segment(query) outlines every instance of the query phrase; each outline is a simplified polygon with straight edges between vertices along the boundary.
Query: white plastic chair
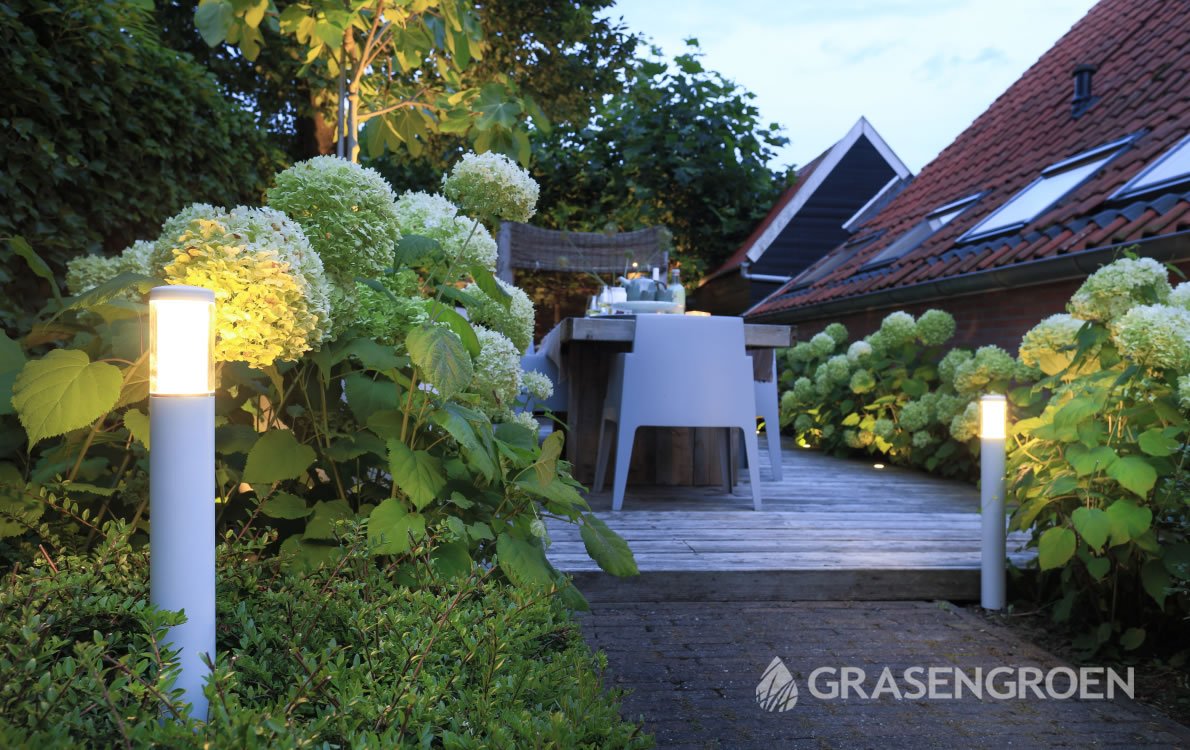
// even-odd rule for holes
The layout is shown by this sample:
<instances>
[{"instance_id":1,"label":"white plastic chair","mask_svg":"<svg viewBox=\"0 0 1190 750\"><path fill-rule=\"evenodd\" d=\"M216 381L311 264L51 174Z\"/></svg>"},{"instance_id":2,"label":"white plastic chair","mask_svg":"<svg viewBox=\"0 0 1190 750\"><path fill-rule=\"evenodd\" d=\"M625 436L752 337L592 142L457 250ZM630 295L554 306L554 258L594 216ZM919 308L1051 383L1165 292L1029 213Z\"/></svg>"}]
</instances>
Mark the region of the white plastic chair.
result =
<instances>
[{"instance_id":1,"label":"white plastic chair","mask_svg":"<svg viewBox=\"0 0 1190 750\"><path fill-rule=\"evenodd\" d=\"M757 380L753 380L757 413L764 421L773 480L781 481L783 476L782 467L779 403L776 358L774 351L771 378L768 382Z\"/></svg>"},{"instance_id":2,"label":"white plastic chair","mask_svg":"<svg viewBox=\"0 0 1190 750\"><path fill-rule=\"evenodd\" d=\"M741 429L745 441L754 510L762 510L755 419L757 415L754 391L746 385L753 379L751 359L746 355L743 320L735 317L705 317L643 314L636 317L633 352L614 357L601 419L594 490L602 491L611 445L612 431L606 429L607 421L616 423L616 455L613 490L613 511L621 511L636 429L643 426L663 426ZM728 440L719 441L726 489L732 491L727 459Z\"/></svg>"}]
</instances>

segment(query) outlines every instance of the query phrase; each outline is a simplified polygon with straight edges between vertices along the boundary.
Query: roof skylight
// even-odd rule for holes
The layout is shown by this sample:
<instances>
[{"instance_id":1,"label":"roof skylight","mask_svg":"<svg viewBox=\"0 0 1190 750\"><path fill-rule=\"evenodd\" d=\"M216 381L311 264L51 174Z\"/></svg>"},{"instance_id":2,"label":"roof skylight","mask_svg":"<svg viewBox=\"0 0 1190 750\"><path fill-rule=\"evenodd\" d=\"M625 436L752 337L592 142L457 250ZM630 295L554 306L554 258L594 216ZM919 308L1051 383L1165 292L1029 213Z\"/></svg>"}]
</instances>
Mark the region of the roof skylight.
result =
<instances>
[{"instance_id":1,"label":"roof skylight","mask_svg":"<svg viewBox=\"0 0 1190 750\"><path fill-rule=\"evenodd\" d=\"M1129 136L1056 163L1045 169L1038 178L956 241L963 242L979 239L1022 227L1036 218L1086 180L1131 142L1135 136Z\"/></svg>"},{"instance_id":2,"label":"roof skylight","mask_svg":"<svg viewBox=\"0 0 1190 750\"><path fill-rule=\"evenodd\" d=\"M977 193L936 208L921 221L895 240L887 247L863 265L860 270L869 270L893 262L919 246L932 235L959 215L977 201L981 194Z\"/></svg>"},{"instance_id":3,"label":"roof skylight","mask_svg":"<svg viewBox=\"0 0 1190 750\"><path fill-rule=\"evenodd\" d=\"M1146 168L1111 196L1112 198L1125 197L1165 188L1190 180L1190 136L1189 134L1151 165Z\"/></svg>"}]
</instances>

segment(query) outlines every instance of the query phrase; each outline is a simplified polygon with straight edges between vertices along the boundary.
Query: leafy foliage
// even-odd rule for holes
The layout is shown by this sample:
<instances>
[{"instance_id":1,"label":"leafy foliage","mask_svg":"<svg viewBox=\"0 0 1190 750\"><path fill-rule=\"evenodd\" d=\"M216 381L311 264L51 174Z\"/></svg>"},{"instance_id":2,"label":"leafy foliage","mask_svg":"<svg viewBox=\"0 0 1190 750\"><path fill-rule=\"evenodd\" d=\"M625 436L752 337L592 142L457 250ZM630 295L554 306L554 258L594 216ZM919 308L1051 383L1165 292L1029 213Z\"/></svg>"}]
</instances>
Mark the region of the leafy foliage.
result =
<instances>
[{"instance_id":1,"label":"leafy foliage","mask_svg":"<svg viewBox=\"0 0 1190 750\"><path fill-rule=\"evenodd\" d=\"M7 130L0 187L6 206L0 217L0 237L23 236L48 266L34 271L44 278L49 270L60 275L67 259L78 254L119 251L138 237L153 236L163 220L186 203L201 199L228 205L258 200L281 157L246 115L225 97L210 74L188 57L162 46L144 4L125 0L99 3L86 0L16 0L0 8L0 43L7 51L0 63L8 94L0 101L0 124ZM24 327L20 310L32 310L50 296L46 286L21 281L26 265L9 246L0 265L4 302L0 307L0 322L11 331Z\"/></svg>"},{"instance_id":2,"label":"leafy foliage","mask_svg":"<svg viewBox=\"0 0 1190 750\"><path fill-rule=\"evenodd\" d=\"M6 577L0 596L0 637L6 645L0 664L0 741L5 747L240 747L444 747L644 748L652 741L618 716L616 694L603 691L600 681L603 658L591 655L558 600L546 588L514 589L471 567L449 576L423 543L404 555L400 575L373 564L365 533L347 529L341 564L303 576L284 575L275 560L260 557L269 537L239 541L229 535L218 556L218 639L214 674L207 689L212 709L206 722L189 717L170 686L177 670L175 652L155 645L166 627L184 621L184 615L148 607L149 577L147 551L130 547L120 528L109 527L110 536L89 556L45 556L37 566Z\"/></svg>"},{"instance_id":3,"label":"leafy foliage","mask_svg":"<svg viewBox=\"0 0 1190 750\"><path fill-rule=\"evenodd\" d=\"M598 106L590 124L558 125L539 145L534 173L542 187L540 223L549 227L584 231L625 230L661 224L672 231L676 255L691 278L723 261L771 207L787 179L768 170L776 147L786 142L775 126L762 127L750 94L701 65L696 47L668 64L656 55L636 62L627 72L626 89Z\"/></svg>"},{"instance_id":4,"label":"leafy foliage","mask_svg":"<svg viewBox=\"0 0 1190 750\"><path fill-rule=\"evenodd\" d=\"M424 317L387 317L401 324L378 340L349 316L339 323L342 334L292 362L217 361L216 499L222 530L267 523L280 531L275 549L292 570L310 569L342 559L342 524L372 519L373 552L380 558L401 554L428 535L437 540L447 561L488 564L513 581L557 584L572 607L585 603L544 556L545 517L585 525L595 523L561 454L561 433L539 446L535 422L516 414L522 351L500 334L472 324L444 300L508 310L514 300L484 266L462 266L433 239L421 237L415 265L402 267L406 299L398 299L373 278L397 307L421 306ZM26 557L53 534L64 534L82 547L95 541L95 525L116 518L129 522L139 534L145 530L147 453L145 306L110 289L50 304L34 333L6 345L17 361L27 359L12 379L15 409L30 442L0 444L0 516L9 559ZM630 550L609 529L601 528L592 553L605 568L623 576L636 573ZM222 302L224 314L236 314L235 297L271 290L251 287ZM313 227L326 226L324 215L315 223L299 204L293 214ZM79 506L88 523L62 510L66 502ZM144 278L133 275L124 280L124 291L138 289ZM43 357L28 356L49 342L59 346ZM321 200L317 192L300 191L292 199ZM470 282L483 296L460 292ZM12 435L19 436L13 416L6 416ZM224 327L219 336L236 336L236 330Z\"/></svg>"}]
</instances>

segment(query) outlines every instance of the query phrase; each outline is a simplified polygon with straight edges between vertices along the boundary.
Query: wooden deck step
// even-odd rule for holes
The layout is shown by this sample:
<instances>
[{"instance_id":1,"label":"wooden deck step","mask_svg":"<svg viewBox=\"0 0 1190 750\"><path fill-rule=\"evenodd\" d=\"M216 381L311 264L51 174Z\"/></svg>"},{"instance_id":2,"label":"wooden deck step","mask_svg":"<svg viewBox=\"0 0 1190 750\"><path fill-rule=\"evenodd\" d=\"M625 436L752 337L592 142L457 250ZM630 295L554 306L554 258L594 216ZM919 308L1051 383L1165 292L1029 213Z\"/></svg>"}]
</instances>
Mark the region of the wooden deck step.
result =
<instances>
[{"instance_id":1,"label":"wooden deck step","mask_svg":"<svg viewBox=\"0 0 1190 750\"><path fill-rule=\"evenodd\" d=\"M609 492L589 496L593 511L629 542L642 575L621 580L601 572L588 555L575 526L551 521L549 557L555 566L572 576L580 590L594 601L666 601L978 599L981 523L978 491L971 485L898 468L875 469L873 462L834 458L784 445L784 482L768 481L767 450L760 450L764 511L753 511L746 482L729 495L716 487L628 487L623 512L611 513ZM1009 538L1009 557L1018 567L1030 563L1035 551L1024 548L1028 535L1016 534Z\"/></svg>"}]
</instances>

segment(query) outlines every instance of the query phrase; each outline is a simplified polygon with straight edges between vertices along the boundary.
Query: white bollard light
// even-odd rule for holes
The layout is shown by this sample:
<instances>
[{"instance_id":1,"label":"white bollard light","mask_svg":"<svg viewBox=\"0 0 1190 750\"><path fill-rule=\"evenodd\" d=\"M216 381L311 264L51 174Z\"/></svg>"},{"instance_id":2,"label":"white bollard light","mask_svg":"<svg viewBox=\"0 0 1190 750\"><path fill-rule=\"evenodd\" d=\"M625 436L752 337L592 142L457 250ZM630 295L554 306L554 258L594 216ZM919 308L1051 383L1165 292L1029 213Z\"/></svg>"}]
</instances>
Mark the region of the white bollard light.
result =
<instances>
[{"instance_id":1,"label":"white bollard light","mask_svg":"<svg viewBox=\"0 0 1190 750\"><path fill-rule=\"evenodd\" d=\"M980 403L981 524L982 528L981 561L981 606L987 609L1003 609L1006 604L1006 540L1005 485L1007 408L1006 398L998 393L981 396Z\"/></svg>"},{"instance_id":2,"label":"white bollard light","mask_svg":"<svg viewBox=\"0 0 1190 750\"><path fill-rule=\"evenodd\" d=\"M163 286L150 290L150 548L151 604L163 610L183 610L187 621L170 629L163 640L179 650L180 674L174 687L181 689L194 717L205 721L209 707L202 690L210 672L202 657L215 658L215 512L214 419L214 293L208 289L185 286Z\"/></svg>"}]
</instances>

